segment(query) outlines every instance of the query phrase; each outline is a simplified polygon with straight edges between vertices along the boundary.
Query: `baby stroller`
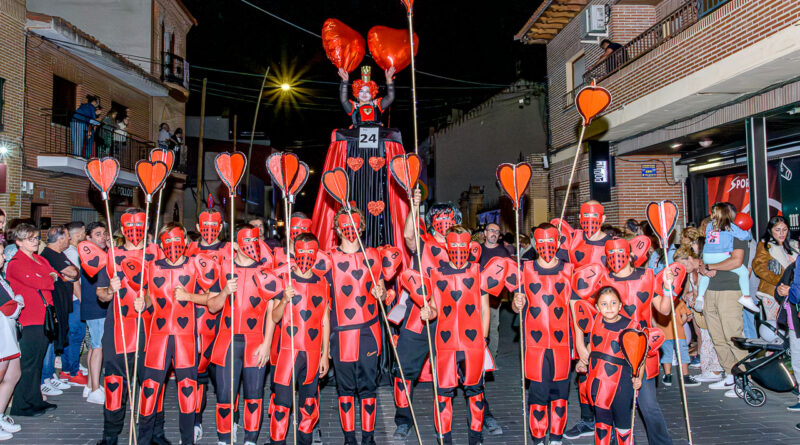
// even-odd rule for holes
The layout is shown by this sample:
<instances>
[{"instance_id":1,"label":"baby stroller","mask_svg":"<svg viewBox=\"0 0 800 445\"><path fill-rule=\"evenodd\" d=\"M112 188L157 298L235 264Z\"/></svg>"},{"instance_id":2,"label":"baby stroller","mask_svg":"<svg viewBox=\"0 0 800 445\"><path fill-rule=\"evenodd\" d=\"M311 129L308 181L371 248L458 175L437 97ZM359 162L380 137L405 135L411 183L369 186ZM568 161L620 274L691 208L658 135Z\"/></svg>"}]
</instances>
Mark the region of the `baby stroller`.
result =
<instances>
[{"instance_id":1,"label":"baby stroller","mask_svg":"<svg viewBox=\"0 0 800 445\"><path fill-rule=\"evenodd\" d=\"M749 351L747 356L733 366L734 390L737 396L753 407L759 407L764 405L766 401L766 393L761 389L753 385L753 381L762 387L777 392L787 392L793 390L796 384L794 377L787 368L784 362L789 350L788 337L780 330L767 321L763 321L760 315L755 316L755 324L760 338L749 339L735 336L731 340L740 348Z\"/></svg>"}]
</instances>

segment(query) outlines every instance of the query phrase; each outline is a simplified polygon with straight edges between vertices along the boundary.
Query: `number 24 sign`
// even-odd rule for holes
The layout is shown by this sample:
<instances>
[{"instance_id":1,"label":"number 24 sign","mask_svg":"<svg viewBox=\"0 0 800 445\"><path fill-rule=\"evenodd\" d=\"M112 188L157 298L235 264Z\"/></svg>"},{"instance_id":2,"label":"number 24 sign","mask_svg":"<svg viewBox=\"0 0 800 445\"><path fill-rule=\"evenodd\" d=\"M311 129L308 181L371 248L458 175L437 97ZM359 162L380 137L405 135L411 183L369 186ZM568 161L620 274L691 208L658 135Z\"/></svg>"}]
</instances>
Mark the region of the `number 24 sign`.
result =
<instances>
[{"instance_id":1,"label":"number 24 sign","mask_svg":"<svg viewBox=\"0 0 800 445\"><path fill-rule=\"evenodd\" d=\"M379 127L361 127L359 130L359 148L366 149L378 149L378 135Z\"/></svg>"}]
</instances>

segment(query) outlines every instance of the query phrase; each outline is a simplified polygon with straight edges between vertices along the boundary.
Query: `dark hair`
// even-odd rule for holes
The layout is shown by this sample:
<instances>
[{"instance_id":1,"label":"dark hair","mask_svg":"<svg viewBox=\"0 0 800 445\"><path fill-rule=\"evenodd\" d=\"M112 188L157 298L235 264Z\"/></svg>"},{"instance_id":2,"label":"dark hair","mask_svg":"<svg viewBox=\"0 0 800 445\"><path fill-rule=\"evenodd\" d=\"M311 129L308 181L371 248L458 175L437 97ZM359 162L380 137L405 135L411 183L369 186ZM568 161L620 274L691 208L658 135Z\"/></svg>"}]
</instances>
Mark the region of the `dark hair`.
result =
<instances>
[{"instance_id":1,"label":"dark hair","mask_svg":"<svg viewBox=\"0 0 800 445\"><path fill-rule=\"evenodd\" d=\"M242 230L256 229L254 228L256 227L250 224L241 224L235 227L235 234L238 238L238 233Z\"/></svg>"},{"instance_id":2,"label":"dark hair","mask_svg":"<svg viewBox=\"0 0 800 445\"><path fill-rule=\"evenodd\" d=\"M619 238L623 236L623 234L621 230L617 228L610 224L603 224L601 227L601 231L602 231L607 235L612 238Z\"/></svg>"},{"instance_id":3,"label":"dark hair","mask_svg":"<svg viewBox=\"0 0 800 445\"><path fill-rule=\"evenodd\" d=\"M765 245L766 249L770 243L777 244L777 240L773 237L771 232L774 227L778 224L783 223L788 227L788 223L783 216L774 216L769 220L764 233L762 236L761 240ZM787 236L782 245L786 253L790 255L798 253L790 244L790 237L787 233Z\"/></svg>"},{"instance_id":4,"label":"dark hair","mask_svg":"<svg viewBox=\"0 0 800 445\"><path fill-rule=\"evenodd\" d=\"M603 39L602 41L601 39L600 45L602 48L602 45L606 43L610 44L613 42L609 39Z\"/></svg>"},{"instance_id":5,"label":"dark hair","mask_svg":"<svg viewBox=\"0 0 800 445\"><path fill-rule=\"evenodd\" d=\"M91 235L92 231L99 227L106 229L106 225L103 222L95 221L86 226L86 235L89 236Z\"/></svg>"},{"instance_id":6,"label":"dark hair","mask_svg":"<svg viewBox=\"0 0 800 445\"><path fill-rule=\"evenodd\" d=\"M620 303L622 302L621 298L617 290L612 286L606 286L599 289L595 295L595 301L598 301L601 296L605 294L613 294L617 298Z\"/></svg>"},{"instance_id":7,"label":"dark hair","mask_svg":"<svg viewBox=\"0 0 800 445\"><path fill-rule=\"evenodd\" d=\"M514 235L510 233L507 233L502 236L502 241L508 244L514 244L515 242L515 237Z\"/></svg>"},{"instance_id":8,"label":"dark hair","mask_svg":"<svg viewBox=\"0 0 800 445\"><path fill-rule=\"evenodd\" d=\"M630 232L635 233L641 229L640 224L636 219L632 218L631 218L626 221L625 226Z\"/></svg>"},{"instance_id":9,"label":"dark hair","mask_svg":"<svg viewBox=\"0 0 800 445\"><path fill-rule=\"evenodd\" d=\"M299 234L294 241L295 243L299 242L303 242L318 241L317 237L312 233L308 232L307 232Z\"/></svg>"},{"instance_id":10,"label":"dark hair","mask_svg":"<svg viewBox=\"0 0 800 445\"><path fill-rule=\"evenodd\" d=\"M552 228L557 228L556 226L548 222L545 222L540 224L532 230L532 232L537 229L542 229L544 230Z\"/></svg>"},{"instance_id":11,"label":"dark hair","mask_svg":"<svg viewBox=\"0 0 800 445\"><path fill-rule=\"evenodd\" d=\"M301 212L293 212L290 217L291 218L295 218L310 219L305 213Z\"/></svg>"},{"instance_id":12,"label":"dark hair","mask_svg":"<svg viewBox=\"0 0 800 445\"><path fill-rule=\"evenodd\" d=\"M67 236L68 234L65 227L62 225L57 225L51 227L48 231L46 240L47 244L52 244Z\"/></svg>"},{"instance_id":13,"label":"dark hair","mask_svg":"<svg viewBox=\"0 0 800 445\"><path fill-rule=\"evenodd\" d=\"M70 232L77 230L84 230L85 228L85 224L81 221L72 221L66 225L67 230Z\"/></svg>"},{"instance_id":14,"label":"dark hair","mask_svg":"<svg viewBox=\"0 0 800 445\"><path fill-rule=\"evenodd\" d=\"M462 220L462 214L460 210L451 202L440 202L432 205L428 211L425 217L425 224L429 231L433 230L431 225L433 220L433 217L441 213L448 211L453 211L454 219L456 224L461 224Z\"/></svg>"},{"instance_id":15,"label":"dark hair","mask_svg":"<svg viewBox=\"0 0 800 445\"><path fill-rule=\"evenodd\" d=\"M140 208L136 207L132 207L127 209L123 212L126 214L133 214L144 213L144 211Z\"/></svg>"},{"instance_id":16,"label":"dark hair","mask_svg":"<svg viewBox=\"0 0 800 445\"><path fill-rule=\"evenodd\" d=\"M184 227L181 223L173 221L162 226L158 232L157 237L155 238L160 239L161 235L175 228L177 228L181 229L184 233L185 236L186 232L186 231Z\"/></svg>"},{"instance_id":17,"label":"dark hair","mask_svg":"<svg viewBox=\"0 0 800 445\"><path fill-rule=\"evenodd\" d=\"M196 242L200 240L201 236L199 232L195 231L188 231L186 235L186 238L191 242Z\"/></svg>"}]
</instances>

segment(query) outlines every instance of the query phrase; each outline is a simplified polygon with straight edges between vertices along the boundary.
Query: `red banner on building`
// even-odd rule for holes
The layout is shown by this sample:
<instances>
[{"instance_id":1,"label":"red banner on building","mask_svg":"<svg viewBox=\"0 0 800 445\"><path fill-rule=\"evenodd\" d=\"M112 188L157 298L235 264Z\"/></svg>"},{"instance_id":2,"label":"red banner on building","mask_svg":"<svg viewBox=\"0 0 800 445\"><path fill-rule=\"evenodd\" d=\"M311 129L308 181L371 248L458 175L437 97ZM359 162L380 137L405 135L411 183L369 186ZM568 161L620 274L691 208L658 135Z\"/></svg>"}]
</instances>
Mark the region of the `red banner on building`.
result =
<instances>
[{"instance_id":1,"label":"red banner on building","mask_svg":"<svg viewBox=\"0 0 800 445\"><path fill-rule=\"evenodd\" d=\"M707 211L709 211L711 206L717 202L729 202L733 204L739 212L750 213L749 184L749 180L746 173L734 174L712 177L707 178ZM776 168L771 165L768 167L769 189L768 194L769 210L770 216L781 214L782 209L781 205L780 186Z\"/></svg>"}]
</instances>

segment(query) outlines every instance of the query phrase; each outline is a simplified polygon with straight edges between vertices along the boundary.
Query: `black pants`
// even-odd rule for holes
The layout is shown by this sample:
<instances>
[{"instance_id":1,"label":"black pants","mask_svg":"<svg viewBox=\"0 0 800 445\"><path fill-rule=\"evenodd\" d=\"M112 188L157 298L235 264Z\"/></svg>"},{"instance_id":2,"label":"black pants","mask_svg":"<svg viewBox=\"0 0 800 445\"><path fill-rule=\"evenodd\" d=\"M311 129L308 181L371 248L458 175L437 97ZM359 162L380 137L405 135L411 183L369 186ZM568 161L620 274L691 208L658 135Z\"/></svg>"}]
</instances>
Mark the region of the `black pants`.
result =
<instances>
[{"instance_id":1,"label":"black pants","mask_svg":"<svg viewBox=\"0 0 800 445\"><path fill-rule=\"evenodd\" d=\"M612 428L618 431L615 434L620 435L620 430L624 431L624 439L629 437L631 425L631 413L634 391L632 385L630 368L623 367L620 369L621 375L611 406L607 410L594 405L595 419L595 443L600 444L609 443ZM592 399L595 399L599 385L599 381L595 380L591 389Z\"/></svg>"},{"instance_id":2,"label":"black pants","mask_svg":"<svg viewBox=\"0 0 800 445\"><path fill-rule=\"evenodd\" d=\"M413 392L415 384L428 357L428 346L427 333L425 328L418 334L407 329L401 327L396 347L406 382L402 381L398 366L394 365L394 384L396 413L394 419L396 425L412 425L413 421L409 405L413 400ZM412 400L406 400L404 385L408 385L408 393ZM435 330L435 324L430 329Z\"/></svg>"},{"instance_id":3,"label":"black pants","mask_svg":"<svg viewBox=\"0 0 800 445\"><path fill-rule=\"evenodd\" d=\"M561 440L567 417L567 401L569 394L570 378L559 381L554 381L555 369L553 351L548 349L545 353L541 364L541 381L538 382L526 379L527 389L527 399L529 419L531 434L535 442L544 440L549 425L551 441Z\"/></svg>"},{"instance_id":4,"label":"black pants","mask_svg":"<svg viewBox=\"0 0 800 445\"><path fill-rule=\"evenodd\" d=\"M245 441L256 442L260 431L262 420L262 407L264 392L264 383L268 367L243 367L245 346L243 335L235 335L233 344L234 348L234 357L233 368L231 366L230 349L226 355L225 366L217 366L215 370L217 406L217 434L220 442L230 442L231 414L231 370L233 369L233 387L237 389L234 401L238 400L238 388L242 382L245 411L244 418Z\"/></svg>"},{"instance_id":5,"label":"black pants","mask_svg":"<svg viewBox=\"0 0 800 445\"><path fill-rule=\"evenodd\" d=\"M355 412L358 405L356 398L361 402L362 421L362 443L368 443L374 435L375 412L377 408L375 404L379 361L378 347L371 329L362 327L359 340L359 356L357 362L344 362L340 360L338 344L338 335L333 333L331 343L331 353L339 402L340 420L345 437L345 443L355 443ZM365 419L365 414L369 414L369 419ZM374 410L368 413L364 410Z\"/></svg>"},{"instance_id":6,"label":"black pants","mask_svg":"<svg viewBox=\"0 0 800 445\"><path fill-rule=\"evenodd\" d=\"M11 411L11 415L29 415L47 406L42 398L40 386L43 360L50 342L44 333L43 325L32 325L23 327L20 342L20 348L21 356L20 361L22 377L15 389Z\"/></svg>"},{"instance_id":7,"label":"black pants","mask_svg":"<svg viewBox=\"0 0 800 445\"><path fill-rule=\"evenodd\" d=\"M150 444L155 433L155 417L158 396L166 381L169 371L172 367L175 356L175 337L170 336L167 343L164 369L151 368L143 366L140 402L140 420L137 438L140 444ZM197 366L186 368L174 368L178 394L179 416L179 427L182 443L186 445L194 443L194 425L197 389Z\"/></svg>"},{"instance_id":8,"label":"black pants","mask_svg":"<svg viewBox=\"0 0 800 445\"><path fill-rule=\"evenodd\" d=\"M312 441L312 433L319 419L319 379L316 372L314 378L309 384L304 384L298 380L292 380L297 389L297 407L298 418L297 444L310 445ZM289 426L293 400L291 386L276 383L273 376L274 394L274 404L270 427L270 435L271 443L275 445L285 445ZM307 374L307 356L305 351L298 351L295 363L295 375L304 379Z\"/></svg>"}]
</instances>

